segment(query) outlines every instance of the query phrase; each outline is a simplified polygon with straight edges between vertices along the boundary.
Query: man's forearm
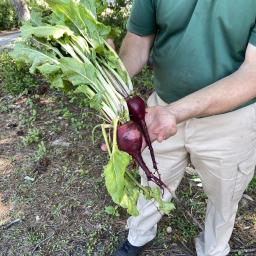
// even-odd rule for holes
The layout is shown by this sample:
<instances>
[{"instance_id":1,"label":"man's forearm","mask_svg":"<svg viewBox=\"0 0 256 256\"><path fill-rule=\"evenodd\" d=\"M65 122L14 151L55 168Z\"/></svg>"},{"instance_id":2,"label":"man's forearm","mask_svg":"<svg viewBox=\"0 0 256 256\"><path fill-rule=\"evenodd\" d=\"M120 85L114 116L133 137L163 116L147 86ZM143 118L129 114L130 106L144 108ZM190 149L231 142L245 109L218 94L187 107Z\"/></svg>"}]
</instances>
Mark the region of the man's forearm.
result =
<instances>
[{"instance_id":1,"label":"man's forearm","mask_svg":"<svg viewBox=\"0 0 256 256\"><path fill-rule=\"evenodd\" d=\"M234 109L244 103L256 97L256 63L251 63L249 64L243 64L238 71L227 77L218 81L211 85L169 105L169 109L176 117L178 123L195 117L203 117L223 113Z\"/></svg>"},{"instance_id":2,"label":"man's forearm","mask_svg":"<svg viewBox=\"0 0 256 256\"><path fill-rule=\"evenodd\" d=\"M130 76L131 77L132 77L141 71L144 66L147 62L149 57L150 50L152 46L154 39L154 35L142 37L128 32L123 41L122 44L119 55L125 66Z\"/></svg>"}]
</instances>

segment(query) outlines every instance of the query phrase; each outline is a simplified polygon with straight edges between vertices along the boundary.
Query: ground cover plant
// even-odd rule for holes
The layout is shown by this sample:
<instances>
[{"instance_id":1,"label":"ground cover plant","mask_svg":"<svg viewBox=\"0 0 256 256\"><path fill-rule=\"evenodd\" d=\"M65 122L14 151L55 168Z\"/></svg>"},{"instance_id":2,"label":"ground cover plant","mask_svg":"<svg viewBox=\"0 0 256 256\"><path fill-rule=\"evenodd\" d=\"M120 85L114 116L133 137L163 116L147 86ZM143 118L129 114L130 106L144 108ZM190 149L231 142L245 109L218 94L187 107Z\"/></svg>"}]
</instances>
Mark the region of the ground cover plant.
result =
<instances>
[{"instance_id":1,"label":"ground cover plant","mask_svg":"<svg viewBox=\"0 0 256 256\"><path fill-rule=\"evenodd\" d=\"M0 31L3 30L11 30L9 29L17 28L20 24L17 18L15 9L13 5L11 0L2 0L0 3Z\"/></svg>"},{"instance_id":2,"label":"ground cover plant","mask_svg":"<svg viewBox=\"0 0 256 256\"><path fill-rule=\"evenodd\" d=\"M25 89L29 91L30 90L36 87L39 81L35 79L35 76L31 75L28 71L28 66L23 63L16 64L7 51L3 51L1 55L0 56L0 85L2 89L2 91L4 91L11 94L17 94L22 93Z\"/></svg>"}]
</instances>

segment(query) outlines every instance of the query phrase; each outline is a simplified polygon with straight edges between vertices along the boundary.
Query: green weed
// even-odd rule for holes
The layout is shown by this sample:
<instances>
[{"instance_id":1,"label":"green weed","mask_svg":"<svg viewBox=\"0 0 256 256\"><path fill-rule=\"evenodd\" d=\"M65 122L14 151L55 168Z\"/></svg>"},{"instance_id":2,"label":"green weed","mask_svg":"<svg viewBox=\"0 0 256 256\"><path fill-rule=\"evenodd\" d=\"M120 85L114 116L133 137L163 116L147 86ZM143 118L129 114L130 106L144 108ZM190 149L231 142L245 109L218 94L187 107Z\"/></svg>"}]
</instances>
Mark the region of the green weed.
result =
<instances>
[{"instance_id":1,"label":"green weed","mask_svg":"<svg viewBox=\"0 0 256 256\"><path fill-rule=\"evenodd\" d=\"M176 215L173 219L171 216L171 226L176 228L178 229L178 233L173 236L175 236L174 239L179 240L181 239L186 242L190 241L193 238L198 234L198 228L192 223L183 216L178 216Z\"/></svg>"},{"instance_id":2,"label":"green weed","mask_svg":"<svg viewBox=\"0 0 256 256\"><path fill-rule=\"evenodd\" d=\"M33 157L33 159L35 162L39 161L45 157L47 153L47 150L45 145L43 141L41 141L38 145L38 147Z\"/></svg>"},{"instance_id":3,"label":"green weed","mask_svg":"<svg viewBox=\"0 0 256 256\"><path fill-rule=\"evenodd\" d=\"M26 127L31 127L37 119L37 117L38 113L34 103L33 104L33 100L30 98L28 98L26 102L26 104L28 108L26 111L27 112L21 113L19 115L19 119L21 123L22 124L28 126Z\"/></svg>"},{"instance_id":4,"label":"green weed","mask_svg":"<svg viewBox=\"0 0 256 256\"><path fill-rule=\"evenodd\" d=\"M248 192L252 192L256 190L256 176L254 176L247 188L246 191Z\"/></svg>"},{"instance_id":5,"label":"green weed","mask_svg":"<svg viewBox=\"0 0 256 256\"><path fill-rule=\"evenodd\" d=\"M105 213L107 213L109 215L116 217L120 216L118 209L118 206L112 207L114 206L106 206L105 209Z\"/></svg>"},{"instance_id":6,"label":"green weed","mask_svg":"<svg viewBox=\"0 0 256 256\"><path fill-rule=\"evenodd\" d=\"M27 146L33 143L36 143L40 141L42 135L40 130L36 128L33 128L28 130L28 134L23 138L23 142L25 146Z\"/></svg>"},{"instance_id":7,"label":"green weed","mask_svg":"<svg viewBox=\"0 0 256 256\"><path fill-rule=\"evenodd\" d=\"M234 256L243 256L244 254L240 251L237 252L237 254L236 252Z\"/></svg>"},{"instance_id":8,"label":"green weed","mask_svg":"<svg viewBox=\"0 0 256 256\"><path fill-rule=\"evenodd\" d=\"M23 63L16 63L10 56L7 51L3 51L0 55L0 78L1 76L0 84L0 88L5 92L7 92L16 95L22 93L25 89L30 90L36 87L37 86L37 82L35 76L31 75L27 66Z\"/></svg>"},{"instance_id":9,"label":"green weed","mask_svg":"<svg viewBox=\"0 0 256 256\"><path fill-rule=\"evenodd\" d=\"M19 26L19 22L17 17L15 9L11 0L1 0L0 7L0 30L9 30L13 28L17 28Z\"/></svg>"}]
</instances>

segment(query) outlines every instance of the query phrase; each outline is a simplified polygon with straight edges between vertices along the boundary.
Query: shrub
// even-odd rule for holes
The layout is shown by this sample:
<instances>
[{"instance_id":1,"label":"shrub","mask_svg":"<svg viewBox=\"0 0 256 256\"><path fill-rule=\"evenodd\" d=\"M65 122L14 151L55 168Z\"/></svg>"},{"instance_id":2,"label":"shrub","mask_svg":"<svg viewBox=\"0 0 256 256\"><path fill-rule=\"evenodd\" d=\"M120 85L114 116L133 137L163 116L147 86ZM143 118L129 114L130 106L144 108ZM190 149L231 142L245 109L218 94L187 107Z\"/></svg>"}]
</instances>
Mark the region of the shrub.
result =
<instances>
[{"instance_id":1,"label":"shrub","mask_svg":"<svg viewBox=\"0 0 256 256\"><path fill-rule=\"evenodd\" d=\"M19 25L18 18L17 20L16 12L12 3L11 0L1 0L0 3L0 30L7 30L18 27Z\"/></svg>"},{"instance_id":2,"label":"shrub","mask_svg":"<svg viewBox=\"0 0 256 256\"><path fill-rule=\"evenodd\" d=\"M0 88L4 91L13 94L18 94L22 92L26 89L30 90L34 88L36 88L35 87L37 83L35 76L31 75L27 66L23 63L16 63L10 56L7 51L3 51L0 55L0 64L1 62L0 69Z\"/></svg>"},{"instance_id":3,"label":"shrub","mask_svg":"<svg viewBox=\"0 0 256 256\"><path fill-rule=\"evenodd\" d=\"M105 9L101 14L99 18L99 20L105 24L118 29L120 33L116 33L116 35L113 35L117 48L119 48L122 40L126 32L126 25L128 17L129 17L131 5L132 0L107 0L108 3Z\"/></svg>"}]
</instances>

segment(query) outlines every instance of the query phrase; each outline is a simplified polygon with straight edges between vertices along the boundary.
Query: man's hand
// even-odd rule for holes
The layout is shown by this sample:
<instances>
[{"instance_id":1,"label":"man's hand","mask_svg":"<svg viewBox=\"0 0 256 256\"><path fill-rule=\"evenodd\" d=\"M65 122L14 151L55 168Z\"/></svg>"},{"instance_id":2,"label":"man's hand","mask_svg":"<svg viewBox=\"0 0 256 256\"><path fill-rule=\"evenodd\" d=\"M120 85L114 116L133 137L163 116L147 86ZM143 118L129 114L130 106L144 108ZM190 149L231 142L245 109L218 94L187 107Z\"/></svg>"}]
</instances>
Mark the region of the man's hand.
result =
<instances>
[{"instance_id":1,"label":"man's hand","mask_svg":"<svg viewBox=\"0 0 256 256\"><path fill-rule=\"evenodd\" d=\"M162 106L154 106L156 107L151 107L146 109L146 114L145 119L149 134L151 141L152 142L156 140L159 142L161 142L176 134L177 130L177 120L175 114L170 110L169 106L164 107ZM106 152L107 150L106 146L103 142L101 145L101 150ZM142 150L143 151L147 145L146 144L145 139L143 139Z\"/></svg>"},{"instance_id":2,"label":"man's hand","mask_svg":"<svg viewBox=\"0 0 256 256\"><path fill-rule=\"evenodd\" d=\"M170 109L171 108L160 106L154 106L156 107L151 107L146 109L146 115L145 119L149 134L150 137L152 142L156 140L159 142L161 142L176 134L177 130L177 119L175 115ZM142 148L144 149L145 145L144 141L143 144Z\"/></svg>"}]
</instances>

